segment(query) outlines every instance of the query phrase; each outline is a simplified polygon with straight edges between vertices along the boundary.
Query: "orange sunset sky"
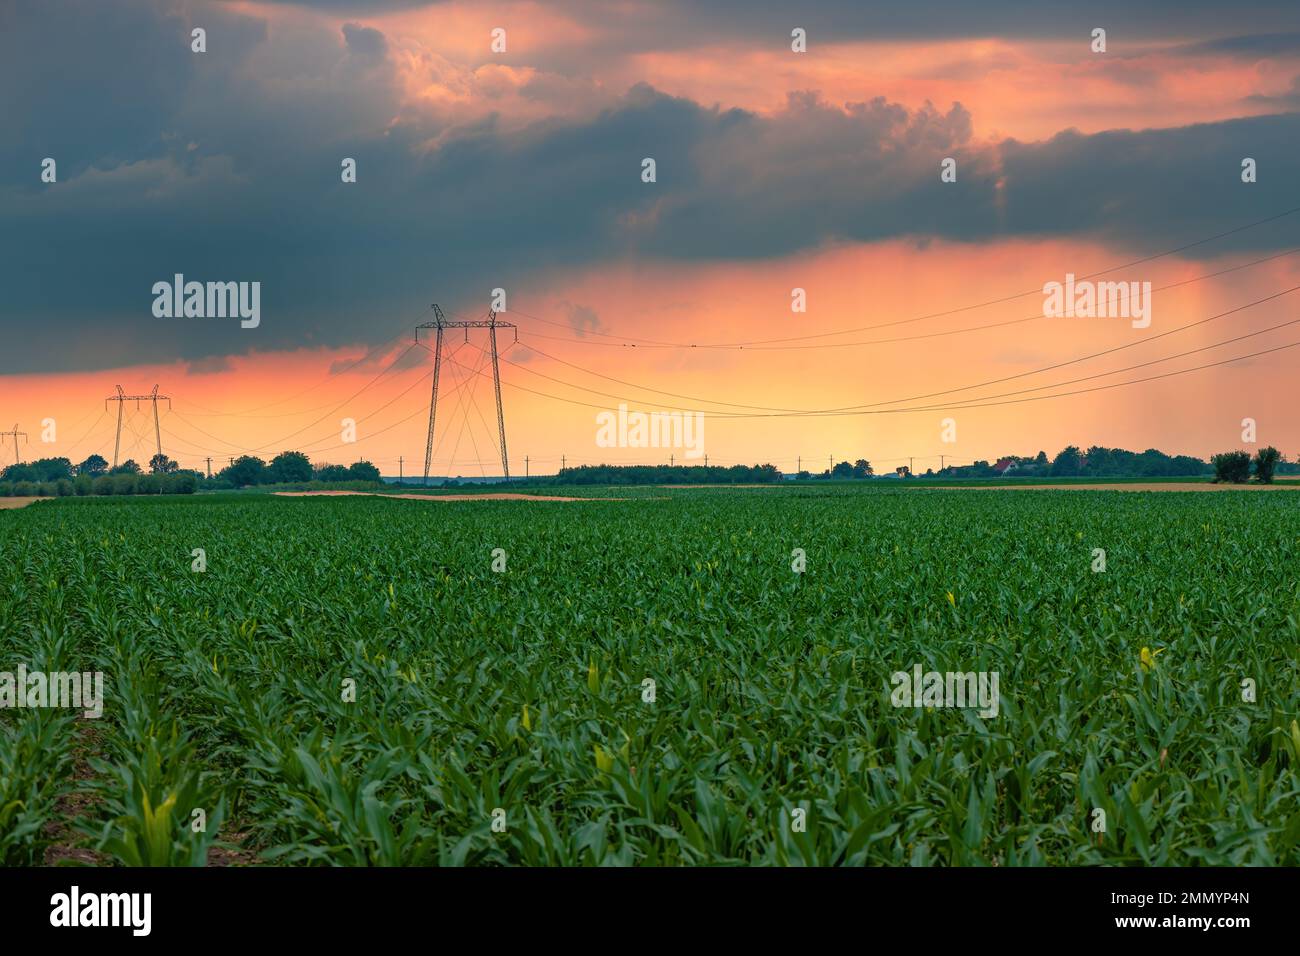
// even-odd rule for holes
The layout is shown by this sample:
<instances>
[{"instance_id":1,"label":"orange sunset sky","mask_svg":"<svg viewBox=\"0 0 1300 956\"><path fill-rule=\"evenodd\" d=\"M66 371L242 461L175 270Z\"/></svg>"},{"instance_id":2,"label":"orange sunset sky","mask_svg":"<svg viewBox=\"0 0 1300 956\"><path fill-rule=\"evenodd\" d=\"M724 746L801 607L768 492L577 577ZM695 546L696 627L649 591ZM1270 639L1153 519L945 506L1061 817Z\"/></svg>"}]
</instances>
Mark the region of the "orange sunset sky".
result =
<instances>
[{"instance_id":1,"label":"orange sunset sky","mask_svg":"<svg viewBox=\"0 0 1300 956\"><path fill-rule=\"evenodd\" d=\"M163 450L189 468L294 449L331 463L370 459L387 475L422 470L433 355L411 341L435 301L453 318L484 318L496 287L507 293L500 338L502 391L512 473L548 473L567 463L666 461L678 449L598 448L596 414L606 409L703 411L710 463L773 462L785 471L865 456L880 471L915 459L915 469L1094 444L1202 456L1242 446L1242 419L1257 421L1259 443L1299 454L1300 326L1300 48L1300 20L1291 4L1157 4L1139 15L1118 2L1064 8L920 2L885 14L868 5L828 3L802 13L777 3L363 3L73 2L19 3L0 36L7 137L0 145L1 425L28 433L20 458L112 456L116 412L104 403L118 385L134 395L161 386ZM433 474L499 474L486 332L447 332ZM1151 326L1138 330L1126 318L1043 318L1043 283L1105 271L1104 279L1152 284ZM245 330L236 318L156 318L151 287L179 272L193 280L261 282L260 325ZM121 457L146 462L155 449L151 412L127 405ZM941 181L940 162L956 158L957 182ZM341 182L342 159L356 159L357 182ZM807 30L806 53L790 49L794 28ZM57 160L57 181L41 181L44 158ZM656 159L656 182L642 182L643 158ZM1242 159L1256 161L1257 181L1242 182ZM791 311L794 288L806 290L806 312ZM193 28L206 30L206 51L191 50ZM1106 29L1106 52L1091 49L1095 27ZM505 52L491 50L493 29L505 29ZM356 422L356 443L343 441L344 418ZM956 420L956 441L941 440L946 418Z\"/></svg>"}]
</instances>

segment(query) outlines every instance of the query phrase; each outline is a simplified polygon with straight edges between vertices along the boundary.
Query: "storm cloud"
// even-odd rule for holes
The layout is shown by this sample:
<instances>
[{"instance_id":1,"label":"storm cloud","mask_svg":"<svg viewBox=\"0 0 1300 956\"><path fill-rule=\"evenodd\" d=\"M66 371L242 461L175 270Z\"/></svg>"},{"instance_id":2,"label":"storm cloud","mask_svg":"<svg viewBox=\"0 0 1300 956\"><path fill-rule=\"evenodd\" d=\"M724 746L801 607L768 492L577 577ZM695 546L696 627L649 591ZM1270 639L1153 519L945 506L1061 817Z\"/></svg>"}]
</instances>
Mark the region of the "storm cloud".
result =
<instances>
[{"instance_id":1,"label":"storm cloud","mask_svg":"<svg viewBox=\"0 0 1300 956\"><path fill-rule=\"evenodd\" d=\"M1161 251L1290 208L1300 167L1300 113L1289 112L1172 129L1059 134L1042 142L976 140L969 112L959 103L904 105L869 96L855 102L829 102L813 90L791 91L784 108L764 114L700 103L637 83L590 115L509 125L490 112L468 123L434 119L404 105L391 40L377 29L352 23L281 30L219 4L202 8L209 52L189 51L194 5L142 0L118 5L19 2L0 40L0 103L12 134L0 142L0 274L6 342L0 372L62 371L183 358L204 369L246 351L380 341L422 317L430 301L484 303L493 287L517 288L547 271L641 258L697 262L777 258L837 243L934 238L972 242L1008 237L1086 237L1141 252ZM214 319L156 320L150 313L151 286L178 273L199 281L260 281L263 322L254 332ZM1016 12L1032 30L1039 4L951 5L931 30L1003 29ZM835 12L846 30L906 33L917 14L869 12L847 3ZM1198 255L1293 246L1294 229L1257 229L1195 251ZM1217 17L1210 4L1179 4L1185 23ZM1259 163L1259 183L1242 185L1239 164L1247 155ZM956 159L957 183L940 183L940 162ZM57 160L58 182L39 180L44 157ZM777 5L757 4L753 16L782 19ZM357 183L340 178L344 159L356 160ZM640 179L646 157L656 160L657 182ZM30 327L57 328L57 335L21 335ZM712 19L740 7L710 4Z\"/></svg>"}]
</instances>

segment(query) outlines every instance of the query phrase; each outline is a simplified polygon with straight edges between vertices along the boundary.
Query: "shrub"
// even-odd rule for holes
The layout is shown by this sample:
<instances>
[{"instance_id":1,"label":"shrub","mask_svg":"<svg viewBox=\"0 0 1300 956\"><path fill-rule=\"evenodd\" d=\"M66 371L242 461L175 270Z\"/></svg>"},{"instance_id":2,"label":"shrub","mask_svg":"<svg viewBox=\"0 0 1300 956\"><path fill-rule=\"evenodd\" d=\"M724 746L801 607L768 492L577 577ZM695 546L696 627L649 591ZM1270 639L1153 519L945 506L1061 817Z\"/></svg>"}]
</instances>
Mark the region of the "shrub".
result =
<instances>
[{"instance_id":1,"label":"shrub","mask_svg":"<svg viewBox=\"0 0 1300 956\"><path fill-rule=\"evenodd\" d=\"M1215 482L1243 483L1249 480L1251 460L1249 453L1244 451L1234 451L1215 455L1212 460L1215 472Z\"/></svg>"},{"instance_id":2,"label":"shrub","mask_svg":"<svg viewBox=\"0 0 1300 956\"><path fill-rule=\"evenodd\" d=\"M73 483L76 496L86 496L94 494L94 480L91 475L87 474L79 474Z\"/></svg>"},{"instance_id":3,"label":"shrub","mask_svg":"<svg viewBox=\"0 0 1300 956\"><path fill-rule=\"evenodd\" d=\"M115 481L114 476L104 475L93 478L92 490L94 495L105 495L109 496L113 495Z\"/></svg>"},{"instance_id":4,"label":"shrub","mask_svg":"<svg viewBox=\"0 0 1300 956\"><path fill-rule=\"evenodd\" d=\"M65 479L60 479L55 483L56 487L56 494L61 497L71 496L74 492L74 487L72 481Z\"/></svg>"},{"instance_id":5,"label":"shrub","mask_svg":"<svg viewBox=\"0 0 1300 956\"><path fill-rule=\"evenodd\" d=\"M157 494L161 493L163 487L162 478L156 473L142 475L136 480L135 493L140 494Z\"/></svg>"},{"instance_id":6,"label":"shrub","mask_svg":"<svg viewBox=\"0 0 1300 956\"><path fill-rule=\"evenodd\" d=\"M192 473L182 472L169 477L163 490L173 494L192 494L196 492L198 487L198 477Z\"/></svg>"},{"instance_id":7,"label":"shrub","mask_svg":"<svg viewBox=\"0 0 1300 956\"><path fill-rule=\"evenodd\" d=\"M0 497L8 497L13 495L13 485L9 482L0 482Z\"/></svg>"},{"instance_id":8,"label":"shrub","mask_svg":"<svg viewBox=\"0 0 1300 956\"><path fill-rule=\"evenodd\" d=\"M1268 446L1257 453L1254 459L1255 473L1256 480L1262 483L1268 484L1272 483L1276 467L1283 457L1275 447Z\"/></svg>"},{"instance_id":9,"label":"shrub","mask_svg":"<svg viewBox=\"0 0 1300 956\"><path fill-rule=\"evenodd\" d=\"M13 484L13 495L17 497L30 497L36 494L37 488L31 481L18 481Z\"/></svg>"},{"instance_id":10,"label":"shrub","mask_svg":"<svg viewBox=\"0 0 1300 956\"><path fill-rule=\"evenodd\" d=\"M120 473L110 476L112 483L112 495L131 495L136 493L138 478L136 474L130 473Z\"/></svg>"}]
</instances>

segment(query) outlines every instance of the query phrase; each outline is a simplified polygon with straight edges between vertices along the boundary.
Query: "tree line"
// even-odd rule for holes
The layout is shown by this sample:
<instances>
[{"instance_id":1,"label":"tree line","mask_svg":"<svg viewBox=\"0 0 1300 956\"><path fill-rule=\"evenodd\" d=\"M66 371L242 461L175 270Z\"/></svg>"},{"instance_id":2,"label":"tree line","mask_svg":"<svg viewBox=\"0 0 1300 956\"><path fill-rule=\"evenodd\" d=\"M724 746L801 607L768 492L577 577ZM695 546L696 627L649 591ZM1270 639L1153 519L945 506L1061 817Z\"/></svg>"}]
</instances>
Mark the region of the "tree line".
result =
<instances>
[{"instance_id":1,"label":"tree line","mask_svg":"<svg viewBox=\"0 0 1300 956\"><path fill-rule=\"evenodd\" d=\"M147 471L131 458L113 468L101 455L93 454L77 465L65 457L43 459L7 466L0 474L0 496L35 497L156 494L190 494L198 491L227 490L263 485L337 485L344 482L363 483L368 487L381 481L379 469L366 460L351 465L313 464L305 453L287 451L266 462L254 455L237 458L210 478L200 471L183 469L165 454L154 455L149 462Z\"/></svg>"}]
</instances>

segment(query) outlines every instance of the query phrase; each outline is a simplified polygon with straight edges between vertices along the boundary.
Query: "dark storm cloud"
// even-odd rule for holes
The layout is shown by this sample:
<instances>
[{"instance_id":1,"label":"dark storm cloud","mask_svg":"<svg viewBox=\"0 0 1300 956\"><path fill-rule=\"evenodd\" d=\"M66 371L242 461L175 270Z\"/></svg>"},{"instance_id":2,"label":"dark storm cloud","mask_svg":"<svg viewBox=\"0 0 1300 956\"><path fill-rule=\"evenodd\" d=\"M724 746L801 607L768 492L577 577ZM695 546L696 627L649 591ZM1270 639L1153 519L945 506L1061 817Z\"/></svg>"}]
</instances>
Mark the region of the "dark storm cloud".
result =
<instances>
[{"instance_id":1,"label":"dark storm cloud","mask_svg":"<svg viewBox=\"0 0 1300 956\"><path fill-rule=\"evenodd\" d=\"M357 55L378 60L383 58L387 52L387 45L385 37L379 30L352 23L345 23L341 28L349 50Z\"/></svg>"},{"instance_id":2,"label":"dark storm cloud","mask_svg":"<svg viewBox=\"0 0 1300 956\"><path fill-rule=\"evenodd\" d=\"M910 109L877 98L843 106L800 92L772 116L708 107L639 84L593 118L506 129L492 116L451 129L404 115L384 36L373 29L300 28L273 38L260 20L205 10L209 53L191 54L185 7L158 2L119 5L111 17L61 20L57 3L18 6L19 31L0 38L0 95L18 136L0 141L0 281L6 342L0 372L72 370L183 358L201 367L252 350L381 341L425 318L433 299L464 313L486 309L491 288L519 289L530 277L637 256L691 262L777 257L840 241L937 238L975 242L1010 236L1093 236L1133 250L1158 251L1273 213L1294 203L1289 186L1300 174L1300 116L1294 113L1170 130L1059 135L1043 143L975 142L968 112L958 104ZM179 273L200 281L260 281L262 324L243 330L236 319L154 319L151 287ZM1250 232L1196 252L1289 246L1285 229ZM39 183L40 159L59 159L59 183ZM1240 159L1259 161L1260 183L1240 184ZM939 164L946 156L958 160L958 183L939 182ZM357 161L358 183L342 184L339 164L347 156ZM657 160L657 183L640 181L644 157ZM53 48L70 58L69 76L49 59Z\"/></svg>"},{"instance_id":3,"label":"dark storm cloud","mask_svg":"<svg viewBox=\"0 0 1300 956\"><path fill-rule=\"evenodd\" d=\"M1237 34L1246 22L1261 33L1295 29L1300 23L1296 0L1258 0L1244 7L1215 0L1093 0L1085 4L1058 0L921 0L917 2L871 2L867 0L818 0L809 3L786 0L646 0L640 3L611 3L607 0L552 0L546 5L587 26L617 32L620 49L656 49L717 45L720 41L772 37L775 44L786 45L793 26L807 29L812 44L864 39L946 39L964 37L1056 38L1088 37L1092 27L1105 27L1113 42L1154 38ZM420 9L436 12L447 0L262 0L273 3L353 15ZM509 4L500 10L508 20Z\"/></svg>"},{"instance_id":4,"label":"dark storm cloud","mask_svg":"<svg viewBox=\"0 0 1300 956\"><path fill-rule=\"evenodd\" d=\"M1224 54L1246 58L1264 58L1300 54L1300 31L1291 33L1257 34L1226 37L1182 46L1176 51L1183 54Z\"/></svg>"}]
</instances>

